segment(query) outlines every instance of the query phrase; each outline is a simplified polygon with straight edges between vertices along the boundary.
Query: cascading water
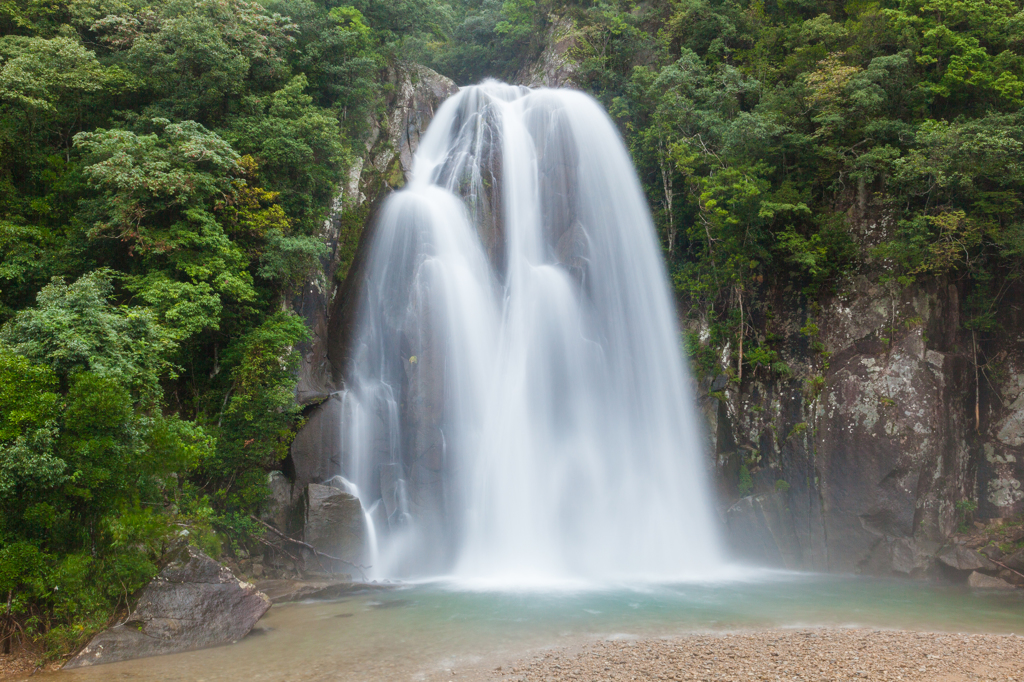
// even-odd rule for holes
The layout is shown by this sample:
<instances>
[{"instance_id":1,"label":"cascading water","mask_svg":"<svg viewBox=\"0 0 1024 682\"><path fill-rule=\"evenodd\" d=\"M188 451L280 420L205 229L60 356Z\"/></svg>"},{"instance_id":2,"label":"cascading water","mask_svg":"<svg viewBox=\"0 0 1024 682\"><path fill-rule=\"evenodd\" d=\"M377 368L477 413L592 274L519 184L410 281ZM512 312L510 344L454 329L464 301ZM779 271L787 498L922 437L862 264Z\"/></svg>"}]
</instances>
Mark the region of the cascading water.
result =
<instances>
[{"instance_id":1,"label":"cascading water","mask_svg":"<svg viewBox=\"0 0 1024 682\"><path fill-rule=\"evenodd\" d=\"M518 582L567 578L670 579L713 572L720 556L675 317L651 220L630 160L610 120L594 100L575 91L535 90L489 82L462 90L440 108L420 146L410 184L387 200L378 222L367 265L343 403L342 475L354 482L379 536L374 570L379 576L448 575Z\"/></svg>"}]
</instances>

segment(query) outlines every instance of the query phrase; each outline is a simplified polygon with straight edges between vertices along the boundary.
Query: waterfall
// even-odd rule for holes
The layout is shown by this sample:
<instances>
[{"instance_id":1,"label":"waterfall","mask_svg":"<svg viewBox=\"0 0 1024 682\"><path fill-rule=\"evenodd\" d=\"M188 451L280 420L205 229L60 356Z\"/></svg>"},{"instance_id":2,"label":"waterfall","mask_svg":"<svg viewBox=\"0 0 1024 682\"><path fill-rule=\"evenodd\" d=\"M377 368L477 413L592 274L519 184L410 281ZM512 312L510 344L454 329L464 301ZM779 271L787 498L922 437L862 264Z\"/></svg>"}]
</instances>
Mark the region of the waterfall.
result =
<instances>
[{"instance_id":1,"label":"waterfall","mask_svg":"<svg viewBox=\"0 0 1024 682\"><path fill-rule=\"evenodd\" d=\"M441 106L418 150L410 183L386 201L376 225L365 273L343 399L342 475L355 484L378 536L374 570L380 577L446 575L516 582L559 579L671 579L713 572L721 560L700 437L667 278L648 209L629 157L610 119L593 99L576 91L526 89L490 81L464 89Z\"/></svg>"}]
</instances>

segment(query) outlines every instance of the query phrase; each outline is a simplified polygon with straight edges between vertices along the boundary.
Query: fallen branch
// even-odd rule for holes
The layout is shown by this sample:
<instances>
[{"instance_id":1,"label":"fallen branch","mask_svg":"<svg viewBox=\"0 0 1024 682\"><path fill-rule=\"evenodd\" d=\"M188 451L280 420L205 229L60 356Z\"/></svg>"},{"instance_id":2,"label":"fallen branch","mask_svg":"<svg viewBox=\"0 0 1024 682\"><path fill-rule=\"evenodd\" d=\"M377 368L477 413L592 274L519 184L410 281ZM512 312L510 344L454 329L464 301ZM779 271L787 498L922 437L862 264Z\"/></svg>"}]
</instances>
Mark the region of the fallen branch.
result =
<instances>
[{"instance_id":1,"label":"fallen branch","mask_svg":"<svg viewBox=\"0 0 1024 682\"><path fill-rule=\"evenodd\" d=\"M250 518L258 523L282 539L305 548L313 553L318 559L321 557L350 566L359 570L364 580L366 580L366 575L365 571L372 567L357 564L319 551L313 545L290 537L277 529L254 516L250 514Z\"/></svg>"},{"instance_id":2,"label":"fallen branch","mask_svg":"<svg viewBox=\"0 0 1024 682\"><path fill-rule=\"evenodd\" d=\"M257 539L258 541L274 551L282 554L289 559L294 562L297 569L301 564L301 560L285 550L281 547L270 542L261 537Z\"/></svg>"},{"instance_id":3,"label":"fallen branch","mask_svg":"<svg viewBox=\"0 0 1024 682\"><path fill-rule=\"evenodd\" d=\"M996 560L990 559L993 563L1023 578L1024 578L1024 574L1014 569L1009 567L1002 563Z\"/></svg>"}]
</instances>

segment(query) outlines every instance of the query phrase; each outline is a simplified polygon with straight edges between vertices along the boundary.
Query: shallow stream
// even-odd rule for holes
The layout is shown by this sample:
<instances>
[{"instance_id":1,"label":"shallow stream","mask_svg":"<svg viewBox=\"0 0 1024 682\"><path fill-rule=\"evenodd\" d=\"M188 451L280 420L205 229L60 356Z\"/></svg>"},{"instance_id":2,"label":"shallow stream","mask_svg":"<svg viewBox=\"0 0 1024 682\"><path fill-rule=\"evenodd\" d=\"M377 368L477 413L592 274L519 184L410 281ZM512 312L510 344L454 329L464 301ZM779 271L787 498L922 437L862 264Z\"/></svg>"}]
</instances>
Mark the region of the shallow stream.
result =
<instances>
[{"instance_id":1,"label":"shallow stream","mask_svg":"<svg viewBox=\"0 0 1024 682\"><path fill-rule=\"evenodd\" d=\"M103 680L219 681L398 680L478 679L494 668L547 648L572 647L605 638L663 637L694 632L825 626L921 630L925 631L1024 634L1024 592L990 592L901 581L804 574L763 572L720 582L632 586L565 584L512 591L462 583L431 582L337 601L274 605L250 636L231 646L44 675L44 679L65 682Z\"/></svg>"}]
</instances>

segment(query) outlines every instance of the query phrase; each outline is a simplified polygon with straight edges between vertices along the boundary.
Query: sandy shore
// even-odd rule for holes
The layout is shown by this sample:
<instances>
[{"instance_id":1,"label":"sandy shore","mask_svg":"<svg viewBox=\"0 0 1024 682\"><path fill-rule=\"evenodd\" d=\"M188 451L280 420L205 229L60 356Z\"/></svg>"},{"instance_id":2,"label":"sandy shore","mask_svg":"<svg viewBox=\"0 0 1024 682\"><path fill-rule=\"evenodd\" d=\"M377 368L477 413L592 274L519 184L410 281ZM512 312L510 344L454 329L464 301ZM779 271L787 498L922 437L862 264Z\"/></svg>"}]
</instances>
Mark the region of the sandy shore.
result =
<instances>
[{"instance_id":1,"label":"sandy shore","mask_svg":"<svg viewBox=\"0 0 1024 682\"><path fill-rule=\"evenodd\" d=\"M255 675L239 670L201 675L204 680L312 681L355 680L381 682L463 680L469 682L614 682L668 680L718 682L762 681L839 682L871 680L946 682L975 681L1024 682L1024 637L1009 635L942 634L862 629L779 629L744 632L695 634L661 639L594 641L524 654L520 660L488 657L454 663L456 667L426 670L419 665L382 666L373 671L338 668L328 670L299 661L291 672L271 671ZM83 670L67 679L199 680L190 667L175 665L174 657L144 660L162 665L129 672L116 665ZM0 657L0 679L26 680L32 661L26 657Z\"/></svg>"},{"instance_id":2,"label":"sandy shore","mask_svg":"<svg viewBox=\"0 0 1024 682\"><path fill-rule=\"evenodd\" d=\"M907 680L937 682L996 680L1003 682L1024 682L1024 638L1018 636L949 634L849 629L813 629L809 630L777 630L723 634L700 634L668 639L599 642L574 650L555 650L493 670L484 678L535 682L576 680L582 682L668 680L698 680L720 682L747 680L789 680L833 682L851 680Z\"/></svg>"}]
</instances>

